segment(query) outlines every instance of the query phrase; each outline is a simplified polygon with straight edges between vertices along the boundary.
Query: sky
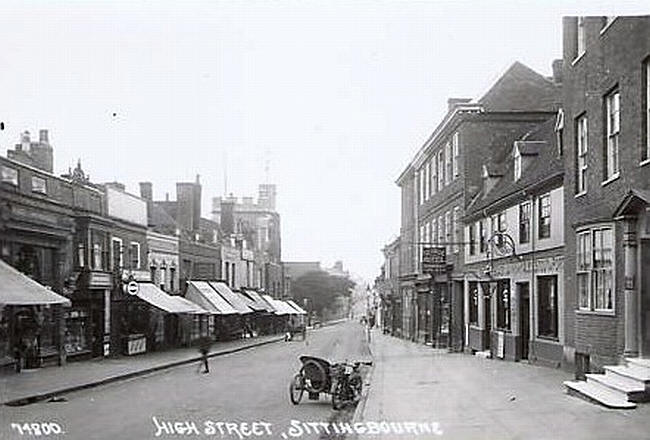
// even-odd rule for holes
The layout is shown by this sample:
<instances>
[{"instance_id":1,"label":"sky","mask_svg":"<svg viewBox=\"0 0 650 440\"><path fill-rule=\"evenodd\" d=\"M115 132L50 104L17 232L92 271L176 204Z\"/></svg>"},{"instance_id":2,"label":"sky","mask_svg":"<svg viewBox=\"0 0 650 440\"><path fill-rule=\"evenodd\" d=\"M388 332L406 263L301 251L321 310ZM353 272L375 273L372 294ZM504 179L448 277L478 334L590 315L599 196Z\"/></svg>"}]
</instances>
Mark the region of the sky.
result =
<instances>
[{"instance_id":1,"label":"sky","mask_svg":"<svg viewBox=\"0 0 650 440\"><path fill-rule=\"evenodd\" d=\"M133 193L139 194L138 181L152 181L155 199L175 198L175 182L201 180L203 193L202 214L209 219L214 195L257 196L257 184L268 182L277 184L277 207L282 223L282 256L285 261L320 261L326 267L341 259L345 268L369 280L378 276L383 259L380 249L400 232L400 193L395 181L444 115L449 97L479 98L514 61L519 61L548 77L553 59L561 58L561 16L566 15L648 14L645 2L497 1L251 1L159 2L34 1L0 3L0 120L6 124L0 135L2 155L18 141L20 133L28 129L36 139L39 129L49 129L56 175L65 172L79 161L94 182L120 181Z\"/></svg>"}]
</instances>

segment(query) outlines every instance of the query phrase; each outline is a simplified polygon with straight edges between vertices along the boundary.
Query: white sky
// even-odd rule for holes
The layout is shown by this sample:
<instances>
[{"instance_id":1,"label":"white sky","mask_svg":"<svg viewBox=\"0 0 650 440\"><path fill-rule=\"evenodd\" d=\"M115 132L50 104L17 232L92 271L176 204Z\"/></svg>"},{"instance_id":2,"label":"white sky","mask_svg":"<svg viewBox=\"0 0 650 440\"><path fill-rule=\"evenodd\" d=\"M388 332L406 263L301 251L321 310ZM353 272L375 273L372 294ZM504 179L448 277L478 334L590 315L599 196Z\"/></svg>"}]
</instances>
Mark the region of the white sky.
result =
<instances>
[{"instance_id":1,"label":"white sky","mask_svg":"<svg viewBox=\"0 0 650 440\"><path fill-rule=\"evenodd\" d=\"M328 265L340 259L347 268L370 280L380 272L382 245L399 232L400 196L394 181L446 111L447 97L479 97L515 59L548 76L552 59L561 58L561 15L631 13L648 13L643 2L347 1L335 2L286 1L174 2L25 2L0 4L0 118L6 125L0 136L2 155L17 142L20 131L29 130L36 139L40 128L48 128L55 151L55 173L63 173L79 159L95 182L119 180L138 195L138 181L153 181L155 198L175 197L175 181L191 181L199 173L203 187L203 216L210 217L211 197L224 194L224 158L228 164L228 190L238 196L256 196L257 184L265 181L264 162L270 162L269 180L278 185L278 210L282 217L283 260L319 260Z\"/></svg>"}]
</instances>

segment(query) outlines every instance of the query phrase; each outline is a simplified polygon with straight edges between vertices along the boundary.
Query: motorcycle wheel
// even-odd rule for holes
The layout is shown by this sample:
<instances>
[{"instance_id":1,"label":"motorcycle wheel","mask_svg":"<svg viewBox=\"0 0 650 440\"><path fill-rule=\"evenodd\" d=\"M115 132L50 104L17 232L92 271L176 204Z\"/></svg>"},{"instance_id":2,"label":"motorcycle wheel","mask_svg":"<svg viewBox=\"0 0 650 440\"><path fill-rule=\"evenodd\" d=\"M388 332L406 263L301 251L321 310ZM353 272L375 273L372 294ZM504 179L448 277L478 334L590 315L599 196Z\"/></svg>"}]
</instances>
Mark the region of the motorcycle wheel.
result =
<instances>
[{"instance_id":1,"label":"motorcycle wheel","mask_svg":"<svg viewBox=\"0 0 650 440\"><path fill-rule=\"evenodd\" d=\"M290 395L290 399L293 405L298 405L302 398L304 391L304 384L302 375L296 374L292 380L289 387Z\"/></svg>"},{"instance_id":2,"label":"motorcycle wheel","mask_svg":"<svg viewBox=\"0 0 650 440\"><path fill-rule=\"evenodd\" d=\"M332 399L331 401L333 410L340 410L344 405L346 401L344 396L345 392L344 385L339 382L336 386L332 394Z\"/></svg>"}]
</instances>

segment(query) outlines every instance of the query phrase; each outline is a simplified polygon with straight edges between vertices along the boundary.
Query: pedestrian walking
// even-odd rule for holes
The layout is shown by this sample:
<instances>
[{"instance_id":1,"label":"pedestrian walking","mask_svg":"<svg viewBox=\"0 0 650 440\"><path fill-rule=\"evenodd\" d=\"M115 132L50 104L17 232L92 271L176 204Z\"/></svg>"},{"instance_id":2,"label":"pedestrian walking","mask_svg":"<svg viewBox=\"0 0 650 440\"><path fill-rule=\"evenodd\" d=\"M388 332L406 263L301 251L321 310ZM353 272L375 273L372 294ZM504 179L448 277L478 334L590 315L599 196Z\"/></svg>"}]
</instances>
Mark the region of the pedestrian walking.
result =
<instances>
[{"instance_id":1,"label":"pedestrian walking","mask_svg":"<svg viewBox=\"0 0 650 440\"><path fill-rule=\"evenodd\" d=\"M199 370L201 366L205 367L203 373L205 374L209 373L208 356L211 346L211 339L208 337L204 337L200 339L199 347L199 351L201 355L201 362L199 365Z\"/></svg>"}]
</instances>

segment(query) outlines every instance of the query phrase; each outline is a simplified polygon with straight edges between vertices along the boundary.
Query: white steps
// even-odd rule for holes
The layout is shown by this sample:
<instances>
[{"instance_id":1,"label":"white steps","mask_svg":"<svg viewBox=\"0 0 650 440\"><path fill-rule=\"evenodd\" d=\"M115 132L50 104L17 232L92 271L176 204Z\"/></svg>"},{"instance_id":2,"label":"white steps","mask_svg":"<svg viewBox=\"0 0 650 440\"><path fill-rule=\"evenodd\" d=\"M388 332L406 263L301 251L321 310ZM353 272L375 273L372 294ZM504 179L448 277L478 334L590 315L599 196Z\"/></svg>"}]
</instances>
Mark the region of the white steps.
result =
<instances>
[{"instance_id":1,"label":"white steps","mask_svg":"<svg viewBox=\"0 0 650 440\"><path fill-rule=\"evenodd\" d=\"M637 402L650 401L650 359L634 358L626 358L626 365L604 366L605 374L586 374L587 381L567 381L563 383L570 393L601 404L610 408L628 409L635 408Z\"/></svg>"},{"instance_id":2,"label":"white steps","mask_svg":"<svg viewBox=\"0 0 650 440\"><path fill-rule=\"evenodd\" d=\"M609 408L620 409L631 409L636 408L636 404L632 402L629 402L625 396L610 390L606 387L600 386L593 383L582 381L565 381L564 384L567 388L569 393L576 394L587 399L601 404Z\"/></svg>"}]
</instances>

